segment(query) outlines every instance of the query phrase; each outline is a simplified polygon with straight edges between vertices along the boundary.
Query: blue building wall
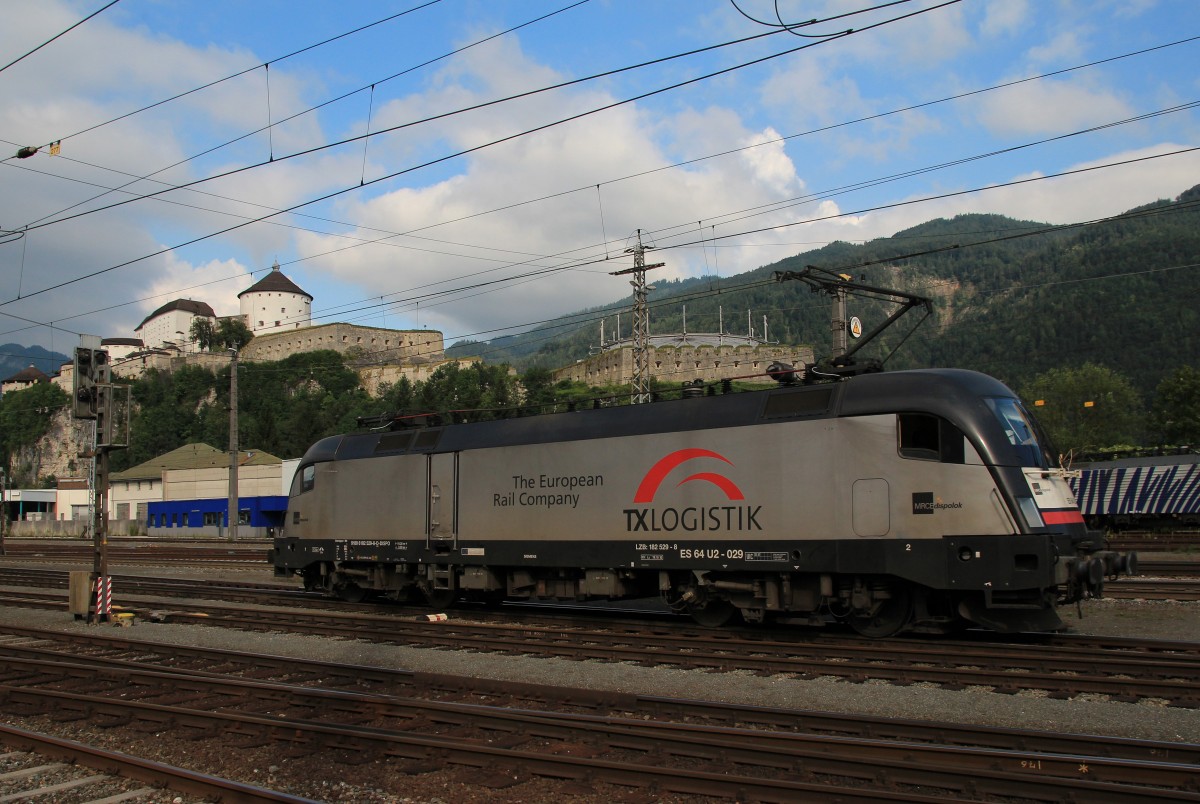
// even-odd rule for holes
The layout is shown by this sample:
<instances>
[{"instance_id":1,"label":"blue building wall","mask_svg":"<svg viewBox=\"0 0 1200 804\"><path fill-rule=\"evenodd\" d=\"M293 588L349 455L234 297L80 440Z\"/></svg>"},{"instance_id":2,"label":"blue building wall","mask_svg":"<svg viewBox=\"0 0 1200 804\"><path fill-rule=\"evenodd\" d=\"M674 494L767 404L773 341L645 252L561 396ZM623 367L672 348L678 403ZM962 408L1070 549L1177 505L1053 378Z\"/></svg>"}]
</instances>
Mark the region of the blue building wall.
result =
<instances>
[{"instance_id":1,"label":"blue building wall","mask_svg":"<svg viewBox=\"0 0 1200 804\"><path fill-rule=\"evenodd\" d=\"M149 503L147 507L147 529L192 530L228 527L228 498L219 499L175 500ZM278 528L284 523L288 499L285 495L272 496L246 497L239 498L238 503L242 516L241 523L253 528Z\"/></svg>"}]
</instances>

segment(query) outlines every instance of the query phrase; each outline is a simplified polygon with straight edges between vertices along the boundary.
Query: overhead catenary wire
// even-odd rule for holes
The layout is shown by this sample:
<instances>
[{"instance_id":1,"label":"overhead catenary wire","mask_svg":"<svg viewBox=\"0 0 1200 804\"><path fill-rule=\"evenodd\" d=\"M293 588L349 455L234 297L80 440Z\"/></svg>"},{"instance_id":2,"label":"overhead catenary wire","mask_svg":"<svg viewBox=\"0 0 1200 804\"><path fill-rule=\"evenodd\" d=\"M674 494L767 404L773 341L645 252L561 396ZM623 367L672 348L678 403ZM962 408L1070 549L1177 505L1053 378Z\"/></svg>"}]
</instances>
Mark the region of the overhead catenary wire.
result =
<instances>
[{"instance_id":1,"label":"overhead catenary wire","mask_svg":"<svg viewBox=\"0 0 1200 804\"><path fill-rule=\"evenodd\" d=\"M489 107L675 59L775 35L778 31L771 31L733 41L705 47L531 90L380 129L373 133L353 136L242 166L133 198L27 226L31 229L54 225L149 198L179 189L184 189L284 161L321 152L336 147L356 142L366 137L379 136ZM286 212L325 200L355 189L391 179L496 145L604 111L756 65L818 45L823 44L957 4L963 0L945 0L937 5L857 29L822 39L662 87L479 145L449 154L282 210Z\"/></svg>"},{"instance_id":2,"label":"overhead catenary wire","mask_svg":"<svg viewBox=\"0 0 1200 804\"><path fill-rule=\"evenodd\" d=\"M812 130L752 144L737 149L733 149L664 166L607 181L601 184L609 184L643 176L663 170L686 166L701 160L715 158L762 146L762 145L780 142L818 132L879 118L885 116L983 93L1005 88L1035 80L1039 80L1078 70L1103 64L1197 41L1200 37L1189 37L1183 39L1089 62L1084 64L1024 78L962 93L935 100L900 108L870 116L842 122ZM500 207L443 221L400 233L388 233L383 237L364 242L364 244L383 243L395 236L412 236L421 231L438 226L461 221L500 211L511 209L524 204L535 203L575 192L582 188L574 189ZM300 261L338 252L344 249L335 249L289 261L289 265ZM295 212L299 216L345 225L354 225L302 213ZM893 179L887 177L867 183L860 183L856 185L848 185L844 190L879 183ZM210 193L205 193L218 198L228 198ZM711 245L715 250L721 244L713 243ZM192 192L204 192L193 188ZM33 170L22 165L25 170ZM371 230L371 227L359 227ZM169 202L178 204L182 202ZM476 43L464 47L469 47ZM833 191L823 191L828 193Z\"/></svg>"},{"instance_id":3,"label":"overhead catenary wire","mask_svg":"<svg viewBox=\"0 0 1200 804\"><path fill-rule=\"evenodd\" d=\"M374 83L384 83L497 38L550 18L558 14L589 2L591 0L577 0L568 5L486 37L481 38L472 42L379 80ZM136 183L140 180L149 180L161 173L212 153L262 132L265 128L259 128L215 145L139 177L115 189L119 190ZM359 88L335 97L274 122L272 125L277 126L364 91L366 87ZM294 52L285 56L274 59L266 64L277 63L285 59L348 35L352 34L402 15L395 15ZM188 94L205 89L225 81L258 70L257 64L256 66L182 94L144 108L137 111L144 111ZM105 196L110 190L77 202L55 212L47 214L31 222L31 226ZM107 122L115 122L131 115L124 115ZM79 133L84 133L100 126L97 126ZM173 188L178 189L177 185L168 185ZM433 3L427 3L418 9Z\"/></svg>"},{"instance_id":4,"label":"overhead catenary wire","mask_svg":"<svg viewBox=\"0 0 1200 804\"><path fill-rule=\"evenodd\" d=\"M865 208L814 218L774 224L769 226L718 236L714 234L710 240L726 239L834 219L861 215L871 212L902 207L970 194L984 192L1109 168L1122 166L1160 158L1194 152L1200 149L1196 147L1162 154L1135 158L1102 165L1096 165L1078 169L991 185ZM462 293L473 290L478 290L506 282L519 283L529 281L534 278L567 270L576 270L587 265L602 264L610 258L597 257L589 259L585 258L557 267L544 267L512 277L477 283L467 286L414 297L431 307L447 302L429 300L450 293ZM705 242L704 238L671 245L660 245L658 249L663 250L701 245ZM402 303L394 300L387 305Z\"/></svg>"},{"instance_id":5,"label":"overhead catenary wire","mask_svg":"<svg viewBox=\"0 0 1200 804\"><path fill-rule=\"evenodd\" d=\"M566 117L420 163L369 181L365 184L346 187L236 225L190 239L91 273L58 283L28 294L25 298L53 291L165 253L258 223L280 214L334 198L357 189L400 176L462 156L639 100L659 94L832 41L840 37L832 37L803 45L679 82ZM855 34L955 4L962 0L946 0L938 5L854 31ZM1 307L15 300L0 301ZM59 219L55 223L68 219ZM45 226L52 222L38 225Z\"/></svg>"},{"instance_id":6,"label":"overhead catenary wire","mask_svg":"<svg viewBox=\"0 0 1200 804\"><path fill-rule=\"evenodd\" d=\"M1073 66L997 84L895 109L824 126L780 137L761 140L747 145L668 164L600 182L601 186L642 178L656 173L688 166L705 161L748 151L757 148L781 143L794 139L883 118L1011 87L1154 52L1168 48L1200 41L1199 35ZM594 185L587 185L504 205L486 210L440 221L400 233L395 236L408 235L449 224L458 223L530 204L539 203L590 189Z\"/></svg>"},{"instance_id":7,"label":"overhead catenary wire","mask_svg":"<svg viewBox=\"0 0 1200 804\"><path fill-rule=\"evenodd\" d=\"M889 255L871 260L836 266L833 270L857 270L878 265L892 264L935 254L972 248L1012 240L1038 236L1075 229L1186 211L1200 208L1200 200L1135 210L1117 215L1083 221L1027 229L1023 228L1014 233L985 238L971 242L949 244L907 253ZM560 317L516 324L451 336L456 339L464 339L551 324L555 329L574 328L601 320L610 314L609 309L584 316L571 316L565 321ZM708 298L777 284L775 279L769 278L734 284L726 284L718 289L700 288L693 292L673 296L650 303L651 310L672 306L696 299ZM918 286L917 290L932 288L939 284L951 284L948 279L937 283ZM1081 278L1062 282L1087 281L1092 278ZM1003 292L1003 288L992 292Z\"/></svg>"},{"instance_id":8,"label":"overhead catenary wire","mask_svg":"<svg viewBox=\"0 0 1200 804\"><path fill-rule=\"evenodd\" d=\"M56 142L71 139L136 115L255 71L262 67L285 60L406 15L441 2L443 0L427 0L417 6L385 17L306 46L223 77L160 100L69 134L58 137ZM112 5L119 0L113 0Z\"/></svg>"},{"instance_id":9,"label":"overhead catenary wire","mask_svg":"<svg viewBox=\"0 0 1200 804\"><path fill-rule=\"evenodd\" d=\"M101 13L117 3L120 0L111 0L108 3L32 49L1 67L0 72L4 71L36 52L52 43L63 36Z\"/></svg>"},{"instance_id":10,"label":"overhead catenary wire","mask_svg":"<svg viewBox=\"0 0 1200 804\"><path fill-rule=\"evenodd\" d=\"M717 216L725 224L779 211L817 200L826 200L855 190L880 186L894 181L1015 152L1083 135L1180 112L1200 108L1200 101L1191 101L1170 107L1092 126L1082 129L969 156L866 180L839 187L760 205L732 213ZM685 233L690 230L690 224L681 223L665 229L654 230L660 237L672 229L685 229Z\"/></svg>"},{"instance_id":11,"label":"overhead catenary wire","mask_svg":"<svg viewBox=\"0 0 1200 804\"><path fill-rule=\"evenodd\" d=\"M829 190L825 190L748 209L716 216L728 224L758 215L776 212L799 204L821 199L828 199L852 190L875 186L913 176L1037 146L1134 122L1139 122L1163 115L1193 109L1200 105L1200 100L1165 108L1059 135L1021 144L880 177ZM417 248L413 246L386 243L392 236L368 240L344 234L320 232L325 235L354 240L347 248L380 243L408 249ZM277 221L266 221L272 225L309 231L313 230ZM217 210L208 210L221 214L251 220L248 216ZM660 234L683 226L679 224L656 230ZM455 255L461 258L482 259L494 259L476 255ZM322 256L345 249L336 249L312 256ZM167 199L158 199L163 202L191 206ZM605 233L603 242L607 259L607 237ZM290 261L286 264L293 264L311 256ZM500 270L513 265L509 264L492 270ZM601 221L603 227L603 208L601 203ZM708 246L702 237L701 247ZM543 255L547 258L556 255Z\"/></svg>"},{"instance_id":12,"label":"overhead catenary wire","mask_svg":"<svg viewBox=\"0 0 1200 804\"><path fill-rule=\"evenodd\" d=\"M946 251L966 249L1016 239L1039 236L1057 232L1192 210L1200 206L1199 200L1138 209L1117 215L1096 219L1042 227L1018 227L1015 233L901 254L894 254L872 260L829 267L830 271L857 270L875 265L890 264ZM544 333L538 341L549 341L558 336L552 331L568 328L576 328L602 320L612 313L606 309L582 316L561 317L528 322L451 336L456 339L465 339L517 329L544 326ZM1182 265L1163 267L1086 277L1081 277L1036 283L1019 283L991 289L983 288L976 292L988 295L1061 285L1098 281L1197 268L1200 264L1191 263ZM729 285L719 289L705 288L651 302L651 310L671 307L697 299L726 295L776 284L776 279L770 278ZM912 290L927 291L951 284L953 280L939 280L918 285ZM383 365L386 361L370 361L371 352L357 362L361 365ZM785 308L769 308L764 312L773 313L793 311L810 305ZM477 355L483 357L503 349L489 349ZM276 362L263 359L249 359L244 362ZM418 351L417 358L430 356ZM388 350L379 350L380 355Z\"/></svg>"},{"instance_id":13,"label":"overhead catenary wire","mask_svg":"<svg viewBox=\"0 0 1200 804\"><path fill-rule=\"evenodd\" d=\"M1008 240L1066 230L1083 226L1090 226L1120 220L1127 220L1148 215L1163 214L1167 212L1175 212L1200 206L1200 201L1179 203L1165 208L1153 208L1089 221L1049 226L1017 234L991 238L967 244L953 244L902 255L893 255L888 257L844 267L856 269L926 256L937 253L984 245ZM744 288L740 285L731 285L727 284L710 292L699 292L692 296L671 298L670 303L675 304L693 298L735 292ZM511 329L518 329L546 323L547 322L531 322L456 337L473 337ZM426 297L421 297L428 307L445 302L429 302ZM774 283L773 278L754 285L757 286ZM546 319L552 321L557 319Z\"/></svg>"},{"instance_id":14,"label":"overhead catenary wire","mask_svg":"<svg viewBox=\"0 0 1200 804\"><path fill-rule=\"evenodd\" d=\"M724 156L768 144L782 142L787 140L860 122L866 121L923 107L1009 87L1031 81L1044 79L1069 72L1153 52L1167 48L1197 41L1200 37L1190 37L1179 40L1093 61L1087 63L1013 81L999 84L958 94L935 100L900 108L870 116L834 124L820 128L748 145L737 149L733 149L664 166L603 182L605 184L618 182L647 175L663 170L681 167L703 160ZM500 211L508 210L527 203L535 203L575 192L582 188L577 188L570 190L499 207L489 210L443 221L400 233L388 233L387 237L379 238L370 242L374 243L383 242L389 239L393 236L412 235L429 228L465 220ZM293 213L301 216L344 225L356 225L300 213ZM117 188L111 188L93 198L99 197L110 191L119 190L134 182L130 182ZM337 252L341 249L325 252L302 259L309 259L314 257ZM228 197L210 193L205 193L215 197L230 200ZM875 183L890 180L885 178L873 180ZM205 192L193 188L192 192ZM177 185L168 185L169 188L177 188ZM861 184L847 186L870 186ZM25 170L34 170L22 165ZM73 161L80 161L65 157L61 157ZM293 260L288 263L293 264L299 260ZM259 204L252 205L269 208ZM178 204L182 202L169 202ZM469 47L476 43L463 47ZM360 180L360 186L364 183ZM90 165L94 167L101 167L94 165ZM364 150L366 144L364 140ZM85 162L81 164L91 164ZM121 173L124 171L115 171Z\"/></svg>"},{"instance_id":15,"label":"overhead catenary wire","mask_svg":"<svg viewBox=\"0 0 1200 804\"><path fill-rule=\"evenodd\" d=\"M729 0L730 4L745 18L757 24L783 31L805 38L818 38L830 34L810 34L800 33L797 29L809 27L828 20L811 19L799 22L785 23L777 0L775 0L774 7L777 23L761 20L745 12L738 4L736 0ZM890 5L898 5L909 2L912 0L894 0Z\"/></svg>"},{"instance_id":16,"label":"overhead catenary wire","mask_svg":"<svg viewBox=\"0 0 1200 804\"><path fill-rule=\"evenodd\" d=\"M709 245L714 248L718 247L719 244L715 243L710 243ZM684 244L680 247L686 247L686 244Z\"/></svg>"},{"instance_id":17,"label":"overhead catenary wire","mask_svg":"<svg viewBox=\"0 0 1200 804\"><path fill-rule=\"evenodd\" d=\"M708 244L714 248L719 247L719 244ZM761 240L766 242L767 238L756 238L756 240ZM47 162L50 160L42 160L42 162ZM791 238L798 240L804 238ZM727 245L724 247L732 247L732 245ZM36 252L36 247L35 250L32 250L35 254ZM301 284L305 282L301 280ZM367 145L365 141L364 146ZM374 155L374 151L373 154L371 155ZM1020 217L1020 215L1017 216ZM35 246L37 245L36 243Z\"/></svg>"},{"instance_id":18,"label":"overhead catenary wire","mask_svg":"<svg viewBox=\"0 0 1200 804\"><path fill-rule=\"evenodd\" d=\"M694 241L662 246L663 249L682 248L703 245L706 240L711 244L720 239L728 239L766 231L770 231L844 217L857 216L871 212L908 206L953 197L1001 189L1138 163L1198 151L1200 147L1196 147L1098 165L991 185L848 211L816 218L805 219L718 236L714 234L710 237ZM483 289L505 282L529 281L534 277L606 262L606 258L584 258L562 266L544 267L517 276L477 283L468 286L427 294L423 294L404 300L394 300L385 302L380 305L367 305L360 309L424 301L431 307L445 302L429 303L430 299L449 294ZM442 284L450 280L442 280L431 285Z\"/></svg>"}]
</instances>

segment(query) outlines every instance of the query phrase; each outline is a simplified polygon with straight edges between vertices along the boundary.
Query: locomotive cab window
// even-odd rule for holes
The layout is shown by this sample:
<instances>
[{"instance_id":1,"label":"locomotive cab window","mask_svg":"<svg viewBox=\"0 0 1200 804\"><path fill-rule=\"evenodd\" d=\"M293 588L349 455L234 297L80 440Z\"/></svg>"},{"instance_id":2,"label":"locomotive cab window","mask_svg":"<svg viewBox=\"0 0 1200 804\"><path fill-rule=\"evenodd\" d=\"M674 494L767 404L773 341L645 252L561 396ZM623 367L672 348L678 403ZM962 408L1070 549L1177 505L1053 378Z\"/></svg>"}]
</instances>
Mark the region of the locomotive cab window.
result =
<instances>
[{"instance_id":1,"label":"locomotive cab window","mask_svg":"<svg viewBox=\"0 0 1200 804\"><path fill-rule=\"evenodd\" d=\"M1018 400L1010 398L986 398L986 402L1000 423L1005 436L1024 466L1045 468L1054 464L1053 450L1037 423L1022 406Z\"/></svg>"},{"instance_id":2,"label":"locomotive cab window","mask_svg":"<svg viewBox=\"0 0 1200 804\"><path fill-rule=\"evenodd\" d=\"M301 468L294 477L291 492L291 496L297 496L314 488L315 482L315 464L310 464Z\"/></svg>"},{"instance_id":3,"label":"locomotive cab window","mask_svg":"<svg viewBox=\"0 0 1200 804\"><path fill-rule=\"evenodd\" d=\"M897 415L898 451L901 457L910 459L936 461L944 463L964 463L964 437L960 430L948 421L929 414L903 413Z\"/></svg>"}]
</instances>

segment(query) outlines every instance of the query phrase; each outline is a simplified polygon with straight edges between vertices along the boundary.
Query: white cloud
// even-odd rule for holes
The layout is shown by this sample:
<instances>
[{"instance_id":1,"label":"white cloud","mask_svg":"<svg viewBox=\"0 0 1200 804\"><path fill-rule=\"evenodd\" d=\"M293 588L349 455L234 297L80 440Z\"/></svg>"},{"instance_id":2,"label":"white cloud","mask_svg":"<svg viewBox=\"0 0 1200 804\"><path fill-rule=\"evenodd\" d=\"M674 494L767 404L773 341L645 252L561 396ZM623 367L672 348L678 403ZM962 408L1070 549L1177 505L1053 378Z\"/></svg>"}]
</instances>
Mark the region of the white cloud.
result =
<instances>
[{"instance_id":1,"label":"white cloud","mask_svg":"<svg viewBox=\"0 0 1200 804\"><path fill-rule=\"evenodd\" d=\"M769 126L766 130L749 138L746 144L757 146L741 152L744 160L756 181L771 189L776 195L785 196L798 194L803 188L803 182L798 178L794 164L785 152L779 133Z\"/></svg>"},{"instance_id":2,"label":"white cloud","mask_svg":"<svg viewBox=\"0 0 1200 804\"><path fill-rule=\"evenodd\" d=\"M322 258L319 265L344 283L364 288L364 295L409 300L410 317L420 296L421 322L435 324L454 336L534 320L625 295L625 282L608 274L631 265L629 258L557 272L538 279L476 288L453 300L426 294L585 260L621 255L625 238L639 228L662 245L698 240L713 217L796 194L804 187L780 142L700 164L642 175L680 159L779 137L772 128L752 133L729 109L683 110L677 115L648 117L632 104L598 114L586 125L574 122L471 154L456 175L428 185L407 187L368 198L349 198L341 203L341 217L401 233L472 215L465 223L440 225L419 234L445 241L443 245L401 237L394 241L420 247L423 251L371 245ZM530 62L520 49L511 44L473 50L471 59L438 77L436 93L396 101L390 113L401 119L419 106L438 109L511 90L511 82L527 68L546 83L561 79ZM437 133L462 148L493 140L518 130L612 102L612 96L592 89L560 92L450 125ZM666 278L702 273L706 267L700 249L669 251L656 275ZM303 253L316 253L338 247L332 238L300 234L297 243ZM554 198L487 214L519 200L548 196Z\"/></svg>"},{"instance_id":3,"label":"white cloud","mask_svg":"<svg viewBox=\"0 0 1200 804\"><path fill-rule=\"evenodd\" d=\"M1119 19L1132 19L1140 16L1146 13L1151 9L1158 5L1158 0L1115 0L1113 15Z\"/></svg>"},{"instance_id":4,"label":"white cloud","mask_svg":"<svg viewBox=\"0 0 1200 804\"><path fill-rule=\"evenodd\" d=\"M807 240L868 239L886 236L935 218L948 218L965 213L993 213L1020 219L1059 224L1086 221L1118 214L1157 198L1172 199L1190 187L1200 170L1200 152L1146 159L1187 148L1171 142L1112 154L1103 158L1077 163L1055 172L1082 171L1069 175L903 206L859 215L851 227L843 219L837 222L822 222L801 228ZM1009 181L1039 178L1045 172L1031 172L1010 177ZM1146 160L1109 168L1086 169L1138 159ZM939 193L935 190L902 201ZM944 187L941 192L952 192L959 187Z\"/></svg>"},{"instance_id":5,"label":"white cloud","mask_svg":"<svg viewBox=\"0 0 1200 804\"><path fill-rule=\"evenodd\" d=\"M984 16L980 26L980 33L985 37L999 37L1016 33L1028 22L1029 12L1029 0L988 0L985 6Z\"/></svg>"},{"instance_id":6,"label":"white cloud","mask_svg":"<svg viewBox=\"0 0 1200 804\"><path fill-rule=\"evenodd\" d=\"M1109 89L1092 87L1075 80L1060 81L1045 79L978 96L975 102L978 120L994 134L1005 135L1057 134L1117 120L1132 116L1135 112L1126 102Z\"/></svg>"},{"instance_id":7,"label":"white cloud","mask_svg":"<svg viewBox=\"0 0 1200 804\"><path fill-rule=\"evenodd\" d=\"M239 48L196 47L137 28L122 28L118 14L98 16L57 43L8 69L0 83L0 137L37 146L63 137L61 157L38 156L0 166L0 226L18 227L110 205L166 186L153 180L136 181L123 191L103 193L149 172L182 160L195 151L267 124L265 80L261 70L74 137L69 135L260 62L258 57ZM221 239L220 259L185 251L138 260L167 246L268 213L250 201L278 208L325 191L334 183L348 187L361 173L361 154L342 149L252 172L31 231L22 244L0 246L6 270L0 285L0 311L101 336L130 336L143 315L178 295L209 301L218 311L237 312L236 293L248 286L246 269L227 253L244 248L264 268L272 254L291 247L291 229L268 225L251 225ZM18 53L79 21L78 9L69 3L37 2L9 10L0 32L0 52ZM155 176L162 181L180 182L269 157L266 133ZM276 120L308 104L301 96L313 90L311 76L283 69L271 72L272 117ZM273 133L277 156L322 141L318 116L308 115ZM231 272L242 279L205 288L188 289ZM26 331L33 341L45 337L46 328ZM0 318L0 330L23 325ZM24 264L9 273L14 255ZM62 283L62 289L35 293Z\"/></svg>"},{"instance_id":8,"label":"white cloud","mask_svg":"<svg viewBox=\"0 0 1200 804\"><path fill-rule=\"evenodd\" d=\"M169 253L155 273L155 279L149 283L145 290L145 297L136 305L143 317L168 302L178 298L184 298L208 303L219 317L239 314L237 294L251 286L255 282L250 270L235 260L212 260L199 264L193 264Z\"/></svg>"},{"instance_id":9,"label":"white cloud","mask_svg":"<svg viewBox=\"0 0 1200 804\"><path fill-rule=\"evenodd\" d=\"M793 131L814 128L863 116L871 112L870 107L862 97L857 82L848 75L836 72L836 68L816 58L802 60L773 75L762 84L761 96L765 104L785 115Z\"/></svg>"},{"instance_id":10,"label":"white cloud","mask_svg":"<svg viewBox=\"0 0 1200 804\"><path fill-rule=\"evenodd\" d=\"M1039 67L1047 65L1072 64L1084 60L1087 49L1086 43L1082 39L1078 30L1073 30L1060 33L1044 44L1029 48L1026 55L1029 63L1035 67Z\"/></svg>"}]
</instances>

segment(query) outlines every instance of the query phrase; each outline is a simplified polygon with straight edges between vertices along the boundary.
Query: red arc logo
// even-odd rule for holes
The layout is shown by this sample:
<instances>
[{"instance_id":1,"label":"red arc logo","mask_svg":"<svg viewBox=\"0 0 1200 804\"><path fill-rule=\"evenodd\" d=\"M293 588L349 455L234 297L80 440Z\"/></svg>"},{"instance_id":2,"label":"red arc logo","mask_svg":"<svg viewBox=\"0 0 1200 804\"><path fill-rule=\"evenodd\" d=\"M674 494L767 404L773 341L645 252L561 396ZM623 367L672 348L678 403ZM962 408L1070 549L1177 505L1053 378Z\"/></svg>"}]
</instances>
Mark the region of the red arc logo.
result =
<instances>
[{"instance_id":1,"label":"red arc logo","mask_svg":"<svg viewBox=\"0 0 1200 804\"><path fill-rule=\"evenodd\" d=\"M649 503L653 501L662 483L670 472L686 462L700 458L715 458L733 467L733 463L723 456L710 450L698 448L687 448L669 454L657 462L645 475L635 494L634 503ZM710 472L702 472L688 476L677 484L679 486L692 481L702 480L711 483L721 489L730 501L745 499L741 490L734 482L722 475Z\"/></svg>"}]
</instances>

